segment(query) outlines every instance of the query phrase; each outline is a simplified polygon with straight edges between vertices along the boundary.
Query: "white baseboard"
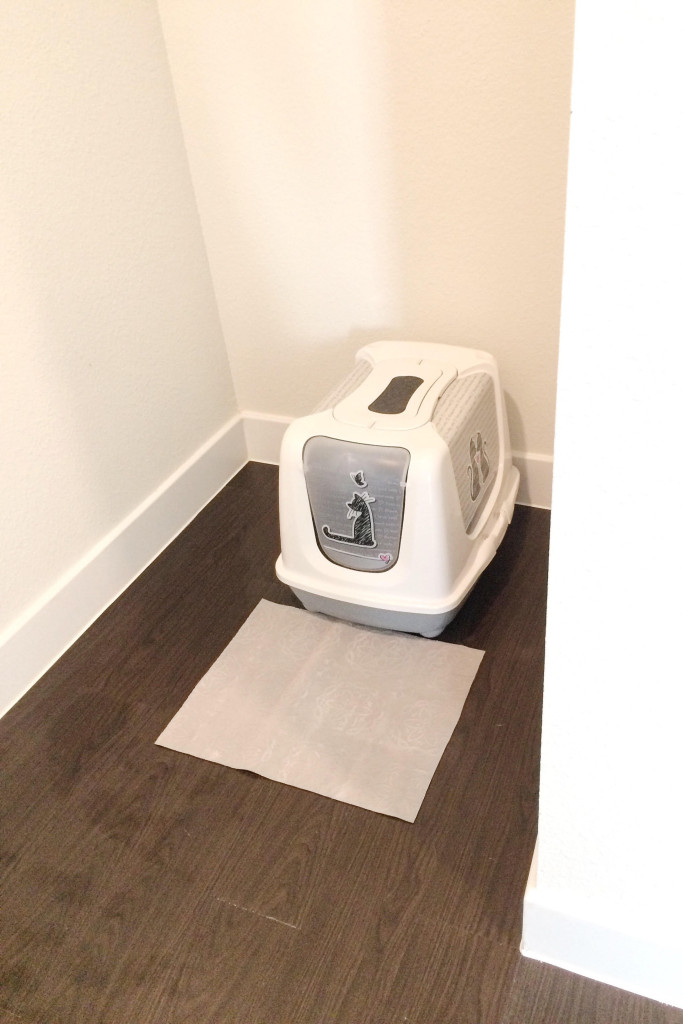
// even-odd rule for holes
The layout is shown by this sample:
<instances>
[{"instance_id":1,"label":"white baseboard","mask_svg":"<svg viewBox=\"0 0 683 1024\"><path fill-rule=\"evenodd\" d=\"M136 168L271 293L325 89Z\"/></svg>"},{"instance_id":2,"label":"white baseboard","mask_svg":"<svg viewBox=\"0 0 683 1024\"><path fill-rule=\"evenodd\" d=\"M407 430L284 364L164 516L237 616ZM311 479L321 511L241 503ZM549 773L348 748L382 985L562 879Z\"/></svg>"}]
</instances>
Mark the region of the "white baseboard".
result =
<instances>
[{"instance_id":1,"label":"white baseboard","mask_svg":"<svg viewBox=\"0 0 683 1024\"><path fill-rule=\"evenodd\" d=\"M291 418L251 412L234 418L211 438L134 511L91 550L16 623L0 637L0 717L12 706L183 529L248 460L278 465L281 439ZM517 453L513 457L521 475L518 503L550 508L552 457Z\"/></svg>"},{"instance_id":2,"label":"white baseboard","mask_svg":"<svg viewBox=\"0 0 683 1024\"><path fill-rule=\"evenodd\" d=\"M90 551L0 638L0 716L8 710L187 525L248 460L241 416L236 416L202 446L151 495Z\"/></svg>"},{"instance_id":3,"label":"white baseboard","mask_svg":"<svg viewBox=\"0 0 683 1024\"><path fill-rule=\"evenodd\" d=\"M524 901L522 952L525 956L669 1005L683 1008L683 953L680 938L669 944L657 933L637 934L591 918L589 908L577 909L575 899L565 906L561 894L544 892L536 884L536 854L534 858Z\"/></svg>"},{"instance_id":4,"label":"white baseboard","mask_svg":"<svg viewBox=\"0 0 683 1024\"><path fill-rule=\"evenodd\" d=\"M516 503L550 510L551 504L553 457L548 455L513 452L513 460L520 472L520 487ZM249 460L278 465L282 437L292 418L252 412L245 412L243 418Z\"/></svg>"},{"instance_id":5,"label":"white baseboard","mask_svg":"<svg viewBox=\"0 0 683 1024\"><path fill-rule=\"evenodd\" d=\"M282 438L287 427L292 421L291 417L278 416L253 412L245 412L242 417L249 460L274 465L279 465L280 449Z\"/></svg>"},{"instance_id":6,"label":"white baseboard","mask_svg":"<svg viewBox=\"0 0 683 1024\"><path fill-rule=\"evenodd\" d=\"M553 456L540 454L512 452L513 460L520 472L520 487L516 500L518 504L547 509L551 509L553 464Z\"/></svg>"}]
</instances>

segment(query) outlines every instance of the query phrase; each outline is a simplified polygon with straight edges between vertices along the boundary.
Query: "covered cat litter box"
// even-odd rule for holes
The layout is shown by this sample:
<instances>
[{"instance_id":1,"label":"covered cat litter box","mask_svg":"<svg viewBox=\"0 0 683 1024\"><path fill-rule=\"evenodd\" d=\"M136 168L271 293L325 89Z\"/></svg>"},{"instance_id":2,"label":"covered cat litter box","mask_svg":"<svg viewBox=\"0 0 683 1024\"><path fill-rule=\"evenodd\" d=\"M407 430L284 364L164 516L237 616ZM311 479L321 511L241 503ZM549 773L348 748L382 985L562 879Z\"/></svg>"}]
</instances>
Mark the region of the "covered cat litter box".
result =
<instances>
[{"instance_id":1,"label":"covered cat litter box","mask_svg":"<svg viewBox=\"0 0 683 1024\"><path fill-rule=\"evenodd\" d=\"M290 586L305 608L363 624L435 636L450 622L497 549L512 518L520 475L512 463L503 395L495 359L485 352L447 345L385 341L367 345L357 353L355 369L314 413L292 422L283 438L280 463L280 508L281 554L275 567L279 579Z\"/></svg>"}]
</instances>

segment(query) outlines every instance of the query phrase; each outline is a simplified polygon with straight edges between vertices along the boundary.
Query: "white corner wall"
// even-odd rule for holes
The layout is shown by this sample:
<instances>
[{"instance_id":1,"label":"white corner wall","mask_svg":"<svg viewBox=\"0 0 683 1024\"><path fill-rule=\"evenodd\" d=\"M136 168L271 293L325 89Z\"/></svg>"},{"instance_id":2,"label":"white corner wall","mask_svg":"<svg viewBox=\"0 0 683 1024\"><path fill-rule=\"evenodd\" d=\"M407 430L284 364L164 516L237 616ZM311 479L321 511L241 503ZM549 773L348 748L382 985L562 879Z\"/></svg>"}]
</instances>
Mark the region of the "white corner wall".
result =
<instances>
[{"instance_id":1,"label":"white corner wall","mask_svg":"<svg viewBox=\"0 0 683 1024\"><path fill-rule=\"evenodd\" d=\"M229 423L237 407L198 218L155 2L147 0L122 5L103 0L35 0L3 5L0 15L0 102L1 106L0 251L0 480L0 710L12 702L108 602L100 584L108 581L110 601L229 476L244 455L244 443ZM105 572L47 623L44 612L106 548ZM191 488L182 484L182 469L195 474ZM144 529L129 531L144 513Z\"/></svg>"},{"instance_id":2,"label":"white corner wall","mask_svg":"<svg viewBox=\"0 0 683 1024\"><path fill-rule=\"evenodd\" d=\"M616 0L578 0L577 14L552 525L537 861L525 902L523 950L526 954L683 1008L683 874L681 870L681 731L683 696L680 650L680 585L683 569L683 542L678 520L682 311L683 153L680 136L683 111L683 75L679 49L683 20L679 7L662 0L639 0L626 6Z\"/></svg>"},{"instance_id":3,"label":"white corner wall","mask_svg":"<svg viewBox=\"0 0 683 1024\"><path fill-rule=\"evenodd\" d=\"M510 4L444 0L283 0L277 3L226 3L222 0L158 0L217 297L240 406L269 431L273 418L306 414L348 369L358 346L372 339L394 337L479 346L497 355L506 387L513 448L523 455L539 453L541 475L552 452L566 170L573 11L572 0L531 0Z\"/></svg>"}]
</instances>

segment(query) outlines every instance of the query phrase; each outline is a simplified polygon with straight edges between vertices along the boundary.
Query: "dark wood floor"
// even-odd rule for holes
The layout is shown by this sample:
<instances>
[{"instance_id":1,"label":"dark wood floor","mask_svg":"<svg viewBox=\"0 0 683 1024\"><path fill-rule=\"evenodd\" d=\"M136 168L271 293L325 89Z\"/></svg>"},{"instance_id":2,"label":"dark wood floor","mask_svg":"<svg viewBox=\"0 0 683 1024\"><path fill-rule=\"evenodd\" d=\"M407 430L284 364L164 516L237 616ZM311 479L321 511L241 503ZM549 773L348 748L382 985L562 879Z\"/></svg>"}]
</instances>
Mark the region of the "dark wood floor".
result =
<instances>
[{"instance_id":1,"label":"dark wood floor","mask_svg":"<svg viewBox=\"0 0 683 1024\"><path fill-rule=\"evenodd\" d=\"M296 604L273 574L278 547L276 469L251 463L0 723L0 751L3 763L0 1024L529 1024L682 1024L683 1013L520 957L522 899L535 839L538 786L548 513L519 507L501 550L442 641L469 644L488 652L414 825L154 746L155 739L261 598Z\"/></svg>"}]
</instances>

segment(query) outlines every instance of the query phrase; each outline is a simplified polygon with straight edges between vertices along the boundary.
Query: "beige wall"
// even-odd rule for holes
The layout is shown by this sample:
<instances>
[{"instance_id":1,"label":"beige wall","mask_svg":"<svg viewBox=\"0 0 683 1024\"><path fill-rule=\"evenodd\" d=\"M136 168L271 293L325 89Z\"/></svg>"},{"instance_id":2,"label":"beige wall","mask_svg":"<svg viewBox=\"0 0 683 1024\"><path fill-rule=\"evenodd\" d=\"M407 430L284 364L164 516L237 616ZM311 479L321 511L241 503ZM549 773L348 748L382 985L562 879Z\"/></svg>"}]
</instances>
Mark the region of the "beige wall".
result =
<instances>
[{"instance_id":1,"label":"beige wall","mask_svg":"<svg viewBox=\"0 0 683 1024\"><path fill-rule=\"evenodd\" d=\"M389 336L474 345L492 351L500 361L508 396L513 447L524 452L552 452L568 121L573 4L568 0L524 0L518 3L460 0L283 0L279 3L225 3L220 0L158 0L227 345L241 410L288 415L304 414L343 372L362 341Z\"/></svg>"},{"instance_id":2,"label":"beige wall","mask_svg":"<svg viewBox=\"0 0 683 1024\"><path fill-rule=\"evenodd\" d=\"M3 5L0 17L0 480L0 635L47 593L71 567L229 419L236 404L191 186L155 2L146 0L124 5L107 0L33 0Z\"/></svg>"},{"instance_id":3,"label":"beige wall","mask_svg":"<svg viewBox=\"0 0 683 1024\"><path fill-rule=\"evenodd\" d=\"M521 4L401 0L284 0L280 3L160 0L164 36L155 0L122 5L110 0L37 1L3 6L0 16L0 241L0 480L0 649L95 551L238 411L292 415L306 412L347 369L358 344L384 336L455 342L490 348L500 360L508 392L513 445L522 452L549 453L552 442L572 14L570 0L525 0Z\"/></svg>"}]
</instances>

